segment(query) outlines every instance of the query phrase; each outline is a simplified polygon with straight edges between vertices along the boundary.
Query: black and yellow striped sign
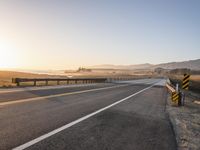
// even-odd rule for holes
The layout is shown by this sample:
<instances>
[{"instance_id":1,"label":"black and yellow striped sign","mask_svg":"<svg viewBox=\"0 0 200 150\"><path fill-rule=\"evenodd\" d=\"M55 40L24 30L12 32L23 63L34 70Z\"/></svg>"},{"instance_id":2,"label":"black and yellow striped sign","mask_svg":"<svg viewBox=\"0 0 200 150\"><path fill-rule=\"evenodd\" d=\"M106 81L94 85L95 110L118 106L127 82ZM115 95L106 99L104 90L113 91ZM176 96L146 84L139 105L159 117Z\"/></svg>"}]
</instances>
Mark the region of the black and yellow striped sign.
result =
<instances>
[{"instance_id":1,"label":"black and yellow striped sign","mask_svg":"<svg viewBox=\"0 0 200 150\"><path fill-rule=\"evenodd\" d=\"M179 93L175 92L173 92L172 95L171 99L173 100L171 101L178 103L179 97Z\"/></svg>"},{"instance_id":2,"label":"black and yellow striped sign","mask_svg":"<svg viewBox=\"0 0 200 150\"><path fill-rule=\"evenodd\" d=\"M188 90L189 86L189 81L190 75L188 74L184 74L184 77L182 83L182 89Z\"/></svg>"}]
</instances>

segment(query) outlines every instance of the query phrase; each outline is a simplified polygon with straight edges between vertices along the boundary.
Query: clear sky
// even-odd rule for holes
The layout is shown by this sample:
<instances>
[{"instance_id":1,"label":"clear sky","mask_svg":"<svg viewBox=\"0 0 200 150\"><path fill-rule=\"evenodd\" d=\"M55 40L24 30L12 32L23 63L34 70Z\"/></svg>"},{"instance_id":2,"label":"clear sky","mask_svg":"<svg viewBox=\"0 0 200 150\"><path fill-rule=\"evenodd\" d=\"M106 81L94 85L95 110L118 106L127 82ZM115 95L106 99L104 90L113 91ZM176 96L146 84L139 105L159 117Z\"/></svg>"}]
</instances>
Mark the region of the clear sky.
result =
<instances>
[{"instance_id":1,"label":"clear sky","mask_svg":"<svg viewBox=\"0 0 200 150\"><path fill-rule=\"evenodd\" d=\"M81 66L87 66L101 64L120 64L124 65L128 64L151 63L155 64L164 62L188 60L200 58L200 0L0 0L0 68L49 69L72 69Z\"/></svg>"}]
</instances>

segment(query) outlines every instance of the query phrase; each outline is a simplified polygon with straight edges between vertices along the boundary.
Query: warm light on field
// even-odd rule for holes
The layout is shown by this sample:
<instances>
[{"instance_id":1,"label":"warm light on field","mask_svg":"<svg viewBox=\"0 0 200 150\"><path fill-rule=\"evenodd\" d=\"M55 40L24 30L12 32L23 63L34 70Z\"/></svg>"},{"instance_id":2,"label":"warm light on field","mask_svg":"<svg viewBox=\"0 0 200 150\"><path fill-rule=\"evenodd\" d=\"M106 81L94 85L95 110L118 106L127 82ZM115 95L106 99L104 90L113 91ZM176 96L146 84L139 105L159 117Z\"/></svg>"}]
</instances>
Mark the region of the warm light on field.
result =
<instances>
[{"instance_id":1,"label":"warm light on field","mask_svg":"<svg viewBox=\"0 0 200 150\"><path fill-rule=\"evenodd\" d=\"M19 64L18 60L17 59L18 52L16 48L13 47L10 43L0 40L0 69L5 68L14 68L18 66Z\"/></svg>"}]
</instances>

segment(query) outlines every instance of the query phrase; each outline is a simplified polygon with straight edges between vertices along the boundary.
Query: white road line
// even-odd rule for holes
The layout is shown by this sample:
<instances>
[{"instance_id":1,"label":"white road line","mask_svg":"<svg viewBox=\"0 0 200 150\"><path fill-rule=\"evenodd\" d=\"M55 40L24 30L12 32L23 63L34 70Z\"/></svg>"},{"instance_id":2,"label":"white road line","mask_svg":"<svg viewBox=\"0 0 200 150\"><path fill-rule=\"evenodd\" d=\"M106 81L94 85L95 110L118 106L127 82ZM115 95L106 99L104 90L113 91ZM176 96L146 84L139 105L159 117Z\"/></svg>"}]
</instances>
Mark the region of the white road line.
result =
<instances>
[{"instance_id":1,"label":"white road line","mask_svg":"<svg viewBox=\"0 0 200 150\"><path fill-rule=\"evenodd\" d=\"M50 86L34 87L27 87L21 88L5 89L0 89L0 94L2 93L6 93L19 92L34 91L38 90L42 90L57 89L67 88L76 87L82 87L96 85L96 83L89 83L87 84L78 84L72 85L74 84L70 85L60 85Z\"/></svg>"},{"instance_id":2,"label":"white road line","mask_svg":"<svg viewBox=\"0 0 200 150\"><path fill-rule=\"evenodd\" d=\"M44 100L48 98L52 98L56 97L65 96L69 95L78 94L89 92L102 90L116 88L130 85L131 84L126 84L124 85L120 85L107 87L99 88L92 89L80 91L65 93L52 95L37 97L24 99L11 101L5 102L1 102L0 105L1 106L9 105L14 104L28 102L33 101Z\"/></svg>"},{"instance_id":3,"label":"white road line","mask_svg":"<svg viewBox=\"0 0 200 150\"><path fill-rule=\"evenodd\" d=\"M51 136L68 128L72 126L89 118L97 114L114 106L122 102L127 100L132 97L148 89L149 89L154 86L157 82L152 85L148 87L133 94L129 95L129 96L122 99L112 104L98 110L92 113L78 119L70 123L65 125L50 132L41 136L26 143L15 148L12 149L14 150L22 150L27 148L47 138Z\"/></svg>"}]
</instances>

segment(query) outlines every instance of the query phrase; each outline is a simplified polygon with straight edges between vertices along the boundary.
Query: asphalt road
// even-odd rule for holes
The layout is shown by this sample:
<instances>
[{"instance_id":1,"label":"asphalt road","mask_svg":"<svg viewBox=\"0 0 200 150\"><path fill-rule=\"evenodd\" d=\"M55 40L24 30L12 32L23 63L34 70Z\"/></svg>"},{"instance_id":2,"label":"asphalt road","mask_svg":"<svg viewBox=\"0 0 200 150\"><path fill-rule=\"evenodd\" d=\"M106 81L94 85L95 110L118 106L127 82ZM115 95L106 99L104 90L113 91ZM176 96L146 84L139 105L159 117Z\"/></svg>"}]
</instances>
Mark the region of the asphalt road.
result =
<instances>
[{"instance_id":1,"label":"asphalt road","mask_svg":"<svg viewBox=\"0 0 200 150\"><path fill-rule=\"evenodd\" d=\"M176 141L174 135L168 116L165 111L166 101L166 90L162 85L163 81L156 85L152 86L159 79L150 79L148 80L142 80L137 82L133 81L117 83L96 84L87 86L82 86L55 88L54 87L41 89L26 89L6 91L0 92L0 150L16 148L20 150L24 148L34 150L34 149L63 150L116 150L142 150L146 149L161 150L176 150Z\"/></svg>"}]
</instances>

